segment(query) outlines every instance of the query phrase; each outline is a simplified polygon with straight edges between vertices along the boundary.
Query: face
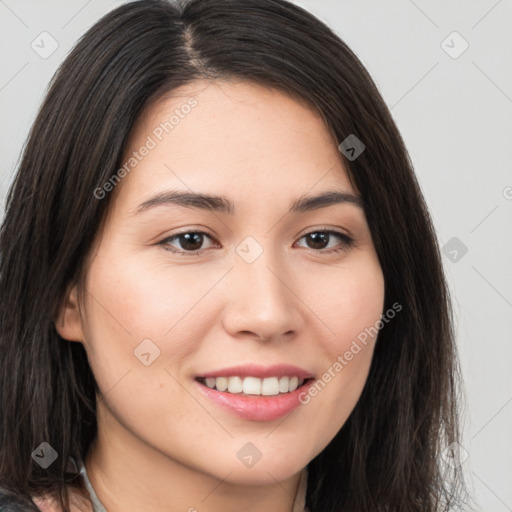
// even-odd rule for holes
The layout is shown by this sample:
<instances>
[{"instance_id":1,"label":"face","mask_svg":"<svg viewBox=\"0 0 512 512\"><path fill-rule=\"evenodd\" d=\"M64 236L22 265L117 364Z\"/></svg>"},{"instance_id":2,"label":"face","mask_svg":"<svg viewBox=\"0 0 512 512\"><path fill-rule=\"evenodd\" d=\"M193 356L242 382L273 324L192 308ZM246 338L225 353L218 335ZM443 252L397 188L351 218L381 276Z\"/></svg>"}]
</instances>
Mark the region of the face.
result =
<instances>
[{"instance_id":1,"label":"face","mask_svg":"<svg viewBox=\"0 0 512 512\"><path fill-rule=\"evenodd\" d=\"M301 470L332 440L352 411L366 382L376 337L360 335L379 321L384 301L384 279L363 210L350 183L336 144L318 113L278 91L247 82L196 82L180 88L151 106L134 127L125 156L126 169L113 191L113 205L88 259L80 316L68 301L58 328L63 338L82 342L103 397L98 404L98 429L107 429L144 451L197 472L238 483L280 481ZM325 199L307 202L308 198L326 194ZM210 200L196 198L196 194L208 195Z\"/></svg>"}]
</instances>

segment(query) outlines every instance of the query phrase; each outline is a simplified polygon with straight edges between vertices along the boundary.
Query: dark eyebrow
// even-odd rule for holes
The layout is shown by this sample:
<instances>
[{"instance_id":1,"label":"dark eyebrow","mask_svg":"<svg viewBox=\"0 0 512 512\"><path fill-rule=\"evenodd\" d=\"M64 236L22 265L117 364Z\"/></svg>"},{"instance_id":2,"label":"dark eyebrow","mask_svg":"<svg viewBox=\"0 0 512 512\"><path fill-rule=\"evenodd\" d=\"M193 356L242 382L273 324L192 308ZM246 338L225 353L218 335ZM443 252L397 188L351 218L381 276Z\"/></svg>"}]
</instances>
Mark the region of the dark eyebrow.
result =
<instances>
[{"instance_id":1,"label":"dark eyebrow","mask_svg":"<svg viewBox=\"0 0 512 512\"><path fill-rule=\"evenodd\" d=\"M313 196L302 196L293 203L290 209L290 212L295 213L302 213L318 209L336 204L350 203L363 209L364 205L363 200L359 197L347 192L335 191L326 191Z\"/></svg>"},{"instance_id":2,"label":"dark eyebrow","mask_svg":"<svg viewBox=\"0 0 512 512\"><path fill-rule=\"evenodd\" d=\"M197 193L177 191L168 191L156 195L140 204L134 212L134 215L156 206L165 205L177 205L189 208L211 211L229 214L234 214L235 210L234 204L225 197ZM363 208L363 202L361 198L350 193L339 191L326 191L313 196L303 196L297 199L292 205L290 209L290 213L303 213L336 204L349 203L357 206Z\"/></svg>"}]
</instances>

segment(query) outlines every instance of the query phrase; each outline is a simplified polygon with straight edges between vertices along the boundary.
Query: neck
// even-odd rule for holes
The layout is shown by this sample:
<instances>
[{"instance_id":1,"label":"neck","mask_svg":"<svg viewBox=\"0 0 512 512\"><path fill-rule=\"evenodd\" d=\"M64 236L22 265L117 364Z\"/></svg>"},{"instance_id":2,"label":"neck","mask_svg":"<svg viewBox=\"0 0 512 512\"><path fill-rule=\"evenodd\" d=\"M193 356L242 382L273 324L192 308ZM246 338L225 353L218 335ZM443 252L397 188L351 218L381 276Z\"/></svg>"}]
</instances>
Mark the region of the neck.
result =
<instances>
[{"instance_id":1,"label":"neck","mask_svg":"<svg viewBox=\"0 0 512 512\"><path fill-rule=\"evenodd\" d=\"M100 401L98 405L98 433L88 450L85 462L86 470L91 484L99 499L108 512L138 512L143 509L158 512L214 512L220 510L227 512L238 512L242 510L249 512L291 512L297 510L294 506L302 472L296 474L284 481L265 484L241 484L231 481L235 468L223 477L212 475L172 458L147 444L115 420Z\"/></svg>"}]
</instances>

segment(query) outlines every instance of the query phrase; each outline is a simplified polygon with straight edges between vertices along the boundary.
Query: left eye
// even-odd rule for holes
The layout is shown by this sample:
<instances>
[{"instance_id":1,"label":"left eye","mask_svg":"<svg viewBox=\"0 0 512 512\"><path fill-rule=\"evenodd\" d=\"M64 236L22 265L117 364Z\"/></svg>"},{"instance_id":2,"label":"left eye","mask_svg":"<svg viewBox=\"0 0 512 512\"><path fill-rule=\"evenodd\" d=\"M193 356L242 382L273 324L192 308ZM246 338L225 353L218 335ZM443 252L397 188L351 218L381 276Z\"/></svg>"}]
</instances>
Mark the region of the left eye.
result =
<instances>
[{"instance_id":1,"label":"left eye","mask_svg":"<svg viewBox=\"0 0 512 512\"><path fill-rule=\"evenodd\" d=\"M312 242L313 246L308 248L315 249L327 249L323 246L326 241L328 246L332 236L337 237L340 242L329 250L322 250L321 252L327 253L338 252L343 250L347 250L354 244L354 240L346 234L340 232L329 230L317 230L306 234L301 238L307 238Z\"/></svg>"},{"instance_id":2,"label":"left eye","mask_svg":"<svg viewBox=\"0 0 512 512\"><path fill-rule=\"evenodd\" d=\"M316 252L327 253L338 252L343 250L347 250L354 244L354 240L346 234L331 230L316 230L303 235L300 240L304 239L308 240L309 248ZM212 236L207 233L199 231L190 231L176 234L161 241L159 245L163 245L165 249L177 254L189 256L198 254L202 249L203 242L205 237L211 240L214 240ZM339 240L339 244L329 248L329 244L333 235ZM179 242L181 249L178 249L170 244L175 241Z\"/></svg>"}]
</instances>

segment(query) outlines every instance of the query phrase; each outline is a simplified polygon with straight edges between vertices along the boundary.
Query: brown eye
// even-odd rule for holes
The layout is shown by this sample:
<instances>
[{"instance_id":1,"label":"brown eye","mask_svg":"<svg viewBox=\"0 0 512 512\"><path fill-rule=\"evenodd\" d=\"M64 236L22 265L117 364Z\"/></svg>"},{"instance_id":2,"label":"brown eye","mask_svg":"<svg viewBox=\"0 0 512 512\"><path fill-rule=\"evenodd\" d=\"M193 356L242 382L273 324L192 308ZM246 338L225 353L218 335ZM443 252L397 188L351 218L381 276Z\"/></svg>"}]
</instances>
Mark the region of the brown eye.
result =
<instances>
[{"instance_id":1,"label":"brown eye","mask_svg":"<svg viewBox=\"0 0 512 512\"><path fill-rule=\"evenodd\" d=\"M307 240L307 248L328 253L346 250L351 247L354 243L353 239L346 234L330 230L319 230L308 233L301 238ZM329 250L325 250L329 245L333 238L338 240L338 244L330 247Z\"/></svg>"},{"instance_id":2,"label":"brown eye","mask_svg":"<svg viewBox=\"0 0 512 512\"><path fill-rule=\"evenodd\" d=\"M185 255L193 255L199 253L203 248L205 238L213 239L210 235L204 232L196 231L188 231L186 232L182 232L166 238L158 244L161 245L169 251ZM178 248L170 243L176 243L180 244Z\"/></svg>"}]
</instances>

